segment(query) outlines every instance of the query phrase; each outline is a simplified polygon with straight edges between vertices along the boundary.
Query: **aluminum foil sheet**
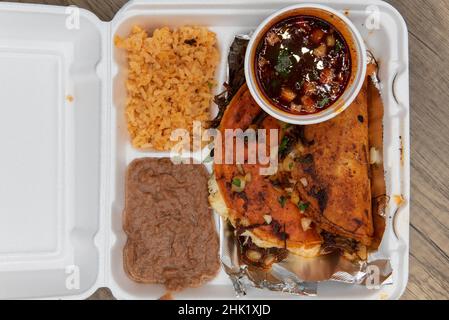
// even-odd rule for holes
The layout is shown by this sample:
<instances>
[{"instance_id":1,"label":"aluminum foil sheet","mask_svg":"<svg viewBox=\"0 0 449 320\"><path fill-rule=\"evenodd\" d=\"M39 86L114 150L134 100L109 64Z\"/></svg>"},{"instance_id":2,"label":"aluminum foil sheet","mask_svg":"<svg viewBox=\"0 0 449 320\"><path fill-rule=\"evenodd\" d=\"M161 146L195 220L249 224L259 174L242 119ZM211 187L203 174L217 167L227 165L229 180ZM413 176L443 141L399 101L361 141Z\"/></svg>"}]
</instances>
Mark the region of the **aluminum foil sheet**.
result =
<instances>
[{"instance_id":1,"label":"aluminum foil sheet","mask_svg":"<svg viewBox=\"0 0 449 320\"><path fill-rule=\"evenodd\" d=\"M237 296L245 296L248 287L263 289L297 295L316 296L319 283L325 281L335 281L355 285L364 285L373 289L392 283L392 269L388 258L375 257L372 253L367 262L352 262L342 257L337 253L314 258L304 258L290 253L287 258L279 263L275 263L270 270L258 269L244 263L239 256L240 246L233 227L226 221L222 219L220 224L221 244L220 258L225 271L231 279Z\"/></svg>"}]
</instances>

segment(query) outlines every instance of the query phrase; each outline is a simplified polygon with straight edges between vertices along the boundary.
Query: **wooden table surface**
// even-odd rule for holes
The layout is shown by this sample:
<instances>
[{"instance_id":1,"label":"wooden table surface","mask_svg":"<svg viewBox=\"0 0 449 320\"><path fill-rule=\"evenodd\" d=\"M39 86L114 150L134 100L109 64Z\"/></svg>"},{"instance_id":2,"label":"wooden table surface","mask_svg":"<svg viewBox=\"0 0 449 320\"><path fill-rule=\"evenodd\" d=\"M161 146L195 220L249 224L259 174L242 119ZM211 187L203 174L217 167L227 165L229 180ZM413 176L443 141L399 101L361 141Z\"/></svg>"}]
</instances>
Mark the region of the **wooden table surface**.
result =
<instances>
[{"instance_id":1,"label":"wooden table surface","mask_svg":"<svg viewBox=\"0 0 449 320\"><path fill-rule=\"evenodd\" d=\"M449 0L387 0L402 13L408 23L410 44L411 82L411 134L412 142L411 185L412 189L410 233L411 237L410 274L408 287L402 299L449 299L449 94L449 31ZM75 5L92 11L103 20L110 20L118 9L120 9L128 0L22 0L16 2L41 3L63 5ZM112 295L108 289L99 289L91 299L111 299Z\"/></svg>"}]
</instances>

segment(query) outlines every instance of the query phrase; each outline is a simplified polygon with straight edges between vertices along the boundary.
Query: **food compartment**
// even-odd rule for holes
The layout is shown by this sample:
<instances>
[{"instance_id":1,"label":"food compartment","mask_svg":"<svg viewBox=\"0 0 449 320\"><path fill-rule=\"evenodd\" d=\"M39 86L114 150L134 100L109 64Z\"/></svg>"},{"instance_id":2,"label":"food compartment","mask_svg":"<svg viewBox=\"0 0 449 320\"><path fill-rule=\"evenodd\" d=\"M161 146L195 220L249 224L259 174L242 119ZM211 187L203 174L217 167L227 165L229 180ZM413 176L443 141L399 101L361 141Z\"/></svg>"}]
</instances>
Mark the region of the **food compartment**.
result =
<instances>
[{"instance_id":1,"label":"food compartment","mask_svg":"<svg viewBox=\"0 0 449 320\"><path fill-rule=\"evenodd\" d=\"M133 148L127 129L125 113L127 94L125 84L127 76L127 58L125 50L112 47L112 122L115 127L115 135L112 140L112 150L113 157L111 167L113 181L110 200L112 204L110 222L111 226L110 277L111 287L117 297L136 298L158 298L165 294L165 289L161 285L141 284L132 281L125 273L123 266L123 249L127 239L122 226L122 213L124 208L125 182L126 169L129 163L138 158L149 157L170 157L170 152L148 151L141 151ZM174 18L173 12L132 15L128 17L124 17L113 24L111 36L119 35L123 38L128 36L133 26L137 25L148 31L150 36L154 29L166 26L173 28L186 25L205 26L217 34L218 47L220 54L220 60L215 73L216 80L218 84L214 92L218 93L222 88L222 84L226 78L227 68L226 61L229 47L235 34L249 31L251 26L237 26L236 21L248 21L248 19L231 19L225 14L211 16L209 12L193 15L187 12L179 11ZM211 296L207 293L213 289L217 296L228 297L233 297L233 289L225 273L221 273L212 281L200 288L185 290L175 295L176 298L189 298ZM215 106L211 103L211 112L214 117L216 111ZM214 218L218 225L218 219L214 214ZM255 17L246 17L253 21Z\"/></svg>"},{"instance_id":2,"label":"food compartment","mask_svg":"<svg viewBox=\"0 0 449 320\"><path fill-rule=\"evenodd\" d=\"M0 298L38 298L79 296L90 294L99 274L99 251L94 242L94 237L99 228L100 134L102 101L101 96L101 77L97 72L97 66L102 65L102 32L96 17L85 11L78 11L79 29L68 29L66 22L69 16L63 8L10 4L0 4L0 77L2 106L0 120L1 141L4 155L0 161L0 174L2 178L0 189Z\"/></svg>"},{"instance_id":3,"label":"food compartment","mask_svg":"<svg viewBox=\"0 0 449 320\"><path fill-rule=\"evenodd\" d=\"M407 40L401 41L407 33L405 23L397 11L383 2L373 1L374 7L370 8L381 17L379 27L372 30L366 26L371 13L367 9L367 4L360 5L355 1L348 1L341 3L330 1L321 1L326 4L345 13L360 31L368 47L380 63L381 90L385 106L385 128L384 155L386 172L387 191L389 195L399 194L408 195L408 164L401 166L399 147L399 135L408 142L408 68ZM154 29L166 26L173 28L186 25L205 26L216 33L221 57L220 63L216 73L218 86L215 91L220 92L227 75L227 54L235 35L250 33L264 19L276 10L297 3L293 1L282 1L259 4L249 1L238 6L232 2L182 4L175 1L150 3L140 1L127 5L112 22L111 45L115 34L126 38L135 24L151 33ZM111 214L109 222L112 232L109 239L110 258L109 283L114 295L119 298L157 298L165 294L163 286L138 284L129 279L123 270L123 249L127 238L122 227L122 213L124 208L125 176L127 165L136 158L169 156L168 152L148 152L135 150L131 145L124 114L127 96L125 85L127 73L126 51L112 47L112 102L111 119L112 127L111 188L110 192ZM381 297L398 298L405 289L407 274L408 231L406 227L408 219L408 206L399 208L399 213L403 212L399 223L401 227L397 238L393 229L393 222L397 208L392 201L388 209L387 230L379 253L391 255L393 270L393 285L386 285L380 289L370 290L363 286L356 286L329 282L319 283L319 298L361 298L377 299ZM231 283L223 270L217 278L200 288L186 290L176 294L174 298L207 298L214 299L235 297ZM249 289L247 298L299 298L293 296L253 289ZM396 80L397 95L401 101L396 101L392 89L395 78ZM212 104L212 115L217 111Z\"/></svg>"}]
</instances>

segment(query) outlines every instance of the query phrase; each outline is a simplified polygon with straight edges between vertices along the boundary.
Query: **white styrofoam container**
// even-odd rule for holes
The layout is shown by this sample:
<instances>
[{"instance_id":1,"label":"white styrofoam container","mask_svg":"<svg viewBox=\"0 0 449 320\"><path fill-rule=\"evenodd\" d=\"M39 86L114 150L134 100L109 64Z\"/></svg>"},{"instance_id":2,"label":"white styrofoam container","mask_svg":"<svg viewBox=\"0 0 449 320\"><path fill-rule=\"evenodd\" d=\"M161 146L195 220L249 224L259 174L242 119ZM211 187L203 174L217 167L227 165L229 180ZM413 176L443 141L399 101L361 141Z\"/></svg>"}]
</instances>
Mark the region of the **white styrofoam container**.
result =
<instances>
[{"instance_id":1,"label":"white styrofoam container","mask_svg":"<svg viewBox=\"0 0 449 320\"><path fill-rule=\"evenodd\" d=\"M100 287L109 287L116 298L135 299L156 299L165 293L163 286L137 284L130 280L123 271L122 252L127 237L122 229L122 213L124 206L124 178L127 165L135 158L151 156L160 157L169 155L161 152L141 152L131 148L124 118L126 65L126 53L113 46L114 35L126 36L134 25L140 25L150 31L160 26L203 25L216 32L222 57L217 74L218 84L226 80L228 49L236 34L250 32L266 17L276 10L302 1L281 0L155 1L131 1L121 9L110 23L103 22L90 12L46 5L0 4L0 140L3 152L0 164L0 298L77 299L87 298ZM360 299L399 298L405 289L408 276L410 177L409 169L409 100L408 37L405 22L396 10L382 1L370 0L362 4L357 0L314 0L346 12L362 34L368 46L379 60L382 92L386 110L384 154L388 195L404 195L407 202L400 209L391 201L387 228L380 252L391 254L394 285L384 286L378 290L369 290L365 287L334 283L320 283L318 299ZM200 288L186 290L174 296L179 299L234 299L235 295L227 275L222 271L217 278ZM313 299L250 289L247 298L264 299ZM380 17L378 30L367 30L367 16L376 18Z\"/></svg>"}]
</instances>

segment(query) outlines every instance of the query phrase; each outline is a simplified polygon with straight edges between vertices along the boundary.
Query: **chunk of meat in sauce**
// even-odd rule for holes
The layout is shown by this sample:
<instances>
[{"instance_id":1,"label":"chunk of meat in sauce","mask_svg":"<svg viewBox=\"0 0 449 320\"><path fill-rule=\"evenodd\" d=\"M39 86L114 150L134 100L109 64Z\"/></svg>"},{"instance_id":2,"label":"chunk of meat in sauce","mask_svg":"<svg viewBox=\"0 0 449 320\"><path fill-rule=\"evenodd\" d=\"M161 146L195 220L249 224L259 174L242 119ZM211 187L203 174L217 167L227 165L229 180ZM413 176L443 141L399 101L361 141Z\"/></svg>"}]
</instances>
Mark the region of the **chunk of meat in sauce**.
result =
<instances>
[{"instance_id":1,"label":"chunk of meat in sauce","mask_svg":"<svg viewBox=\"0 0 449 320\"><path fill-rule=\"evenodd\" d=\"M334 78L334 71L328 67L321 72L320 78L320 82L323 84L329 84L333 82Z\"/></svg>"}]
</instances>

